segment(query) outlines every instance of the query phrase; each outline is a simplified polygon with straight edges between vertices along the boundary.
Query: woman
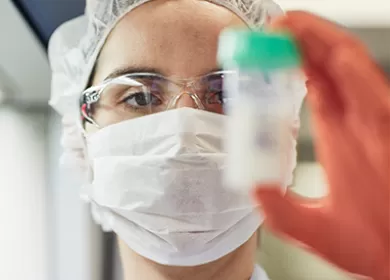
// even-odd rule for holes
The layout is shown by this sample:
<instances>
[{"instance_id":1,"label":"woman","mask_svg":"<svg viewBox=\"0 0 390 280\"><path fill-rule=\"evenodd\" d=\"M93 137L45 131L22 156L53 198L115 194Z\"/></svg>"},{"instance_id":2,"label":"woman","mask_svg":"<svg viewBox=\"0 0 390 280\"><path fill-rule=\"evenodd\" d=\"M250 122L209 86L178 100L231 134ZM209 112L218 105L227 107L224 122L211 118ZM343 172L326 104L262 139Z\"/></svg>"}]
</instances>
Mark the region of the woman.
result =
<instances>
[{"instance_id":1,"label":"woman","mask_svg":"<svg viewBox=\"0 0 390 280\"><path fill-rule=\"evenodd\" d=\"M90 0L86 10L87 16L72 21L59 28L50 43L50 56L53 73L53 91L51 103L64 117L65 131L65 150L71 153L70 162L87 175L84 193L91 203L94 218L105 230L114 231L119 240L125 279L172 280L178 279L227 280L268 279L261 267L255 267L256 233L263 220L277 233L303 244L322 257L350 273L380 280L389 279L389 181L390 135L388 127L390 118L389 86L360 43L330 23L308 13L294 12L281 16L281 9L272 1L252 0L227 1L165 0L145 1L123 0ZM271 26L275 29L288 29L297 39L304 55L304 69L308 79L308 99L313 112L318 157L325 168L329 184L329 196L321 201L302 201L288 192L285 196L280 190L290 184L295 162L295 140L291 136L291 166L284 186L257 186L252 196L261 206L261 212L247 196L234 194L223 188L220 178L224 156L221 146L223 122L222 82L227 73L218 69L216 54L219 33L226 27L262 28L278 16ZM305 92L297 89L294 107L298 115Z\"/></svg>"}]
</instances>

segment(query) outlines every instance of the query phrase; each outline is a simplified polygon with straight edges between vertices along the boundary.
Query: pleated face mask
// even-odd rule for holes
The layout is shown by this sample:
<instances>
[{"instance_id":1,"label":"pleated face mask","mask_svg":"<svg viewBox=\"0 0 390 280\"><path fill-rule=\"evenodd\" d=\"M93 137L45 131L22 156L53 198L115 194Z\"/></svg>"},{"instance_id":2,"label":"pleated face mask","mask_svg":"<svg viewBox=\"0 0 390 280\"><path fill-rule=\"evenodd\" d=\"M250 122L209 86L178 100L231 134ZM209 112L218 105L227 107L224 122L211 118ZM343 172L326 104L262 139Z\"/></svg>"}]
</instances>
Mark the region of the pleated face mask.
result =
<instances>
[{"instance_id":1,"label":"pleated face mask","mask_svg":"<svg viewBox=\"0 0 390 280\"><path fill-rule=\"evenodd\" d=\"M181 108L119 123L102 129L87 138L89 160L94 173L89 195L93 206L94 217L105 229L114 231L132 249L142 256L162 264L173 265L193 266L213 261L233 251L249 239L259 226L262 220L248 195L235 193L223 186L222 174L224 170L226 155L223 151L223 139L226 116L189 108Z\"/></svg>"},{"instance_id":2,"label":"pleated face mask","mask_svg":"<svg viewBox=\"0 0 390 280\"><path fill-rule=\"evenodd\" d=\"M229 253L247 241L260 225L261 219L247 195L239 195L223 187L221 179L226 155L222 150L223 130L226 116L189 108L181 108L123 122L107 127L88 137L88 155L94 173L90 196L94 211L95 219L101 223L106 230L113 230L127 243L130 248L147 258L162 264L190 266L206 263L217 259Z\"/></svg>"}]
</instances>

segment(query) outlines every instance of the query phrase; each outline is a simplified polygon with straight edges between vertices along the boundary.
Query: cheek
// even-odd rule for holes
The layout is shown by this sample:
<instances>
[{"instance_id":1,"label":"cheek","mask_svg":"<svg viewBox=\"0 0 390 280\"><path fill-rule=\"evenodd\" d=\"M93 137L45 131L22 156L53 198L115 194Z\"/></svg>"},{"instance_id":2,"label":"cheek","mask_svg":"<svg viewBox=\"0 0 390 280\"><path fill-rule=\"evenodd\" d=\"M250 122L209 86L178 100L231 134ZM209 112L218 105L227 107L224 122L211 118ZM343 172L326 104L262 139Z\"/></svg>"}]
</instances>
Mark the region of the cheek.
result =
<instances>
[{"instance_id":1,"label":"cheek","mask_svg":"<svg viewBox=\"0 0 390 280\"><path fill-rule=\"evenodd\" d=\"M94 114L94 119L98 125L102 128L108 126L112 124L118 123L126 120L121 114L116 113L112 110L108 110L100 109L101 110L96 110Z\"/></svg>"}]
</instances>

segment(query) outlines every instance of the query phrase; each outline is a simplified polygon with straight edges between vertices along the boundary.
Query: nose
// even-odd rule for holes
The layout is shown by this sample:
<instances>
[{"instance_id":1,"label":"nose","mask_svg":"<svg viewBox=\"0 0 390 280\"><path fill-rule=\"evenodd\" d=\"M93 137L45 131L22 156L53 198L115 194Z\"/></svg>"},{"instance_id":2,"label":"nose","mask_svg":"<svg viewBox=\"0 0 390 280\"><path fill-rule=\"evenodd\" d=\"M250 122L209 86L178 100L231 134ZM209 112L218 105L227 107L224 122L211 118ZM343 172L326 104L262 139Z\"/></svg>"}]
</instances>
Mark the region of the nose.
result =
<instances>
[{"instance_id":1,"label":"nose","mask_svg":"<svg viewBox=\"0 0 390 280\"><path fill-rule=\"evenodd\" d=\"M190 108L201 109L202 105L197 102L196 98L197 97L192 94L187 92L184 92L182 93L176 97L174 107L177 108L186 108L184 107Z\"/></svg>"}]
</instances>

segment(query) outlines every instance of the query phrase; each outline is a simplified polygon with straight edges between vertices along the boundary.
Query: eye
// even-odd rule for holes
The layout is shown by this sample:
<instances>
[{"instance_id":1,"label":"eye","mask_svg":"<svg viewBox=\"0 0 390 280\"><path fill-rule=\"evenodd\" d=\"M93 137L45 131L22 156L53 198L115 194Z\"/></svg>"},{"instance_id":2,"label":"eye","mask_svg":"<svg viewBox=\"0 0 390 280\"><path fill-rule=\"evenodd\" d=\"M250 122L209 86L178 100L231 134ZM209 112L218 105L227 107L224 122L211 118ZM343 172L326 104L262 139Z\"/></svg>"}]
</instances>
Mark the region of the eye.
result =
<instances>
[{"instance_id":1,"label":"eye","mask_svg":"<svg viewBox=\"0 0 390 280\"><path fill-rule=\"evenodd\" d=\"M151 105L156 106L154 105L159 105L161 104L161 100L154 95L150 93L144 92L138 92L132 94L121 101L133 107L143 107Z\"/></svg>"},{"instance_id":2,"label":"eye","mask_svg":"<svg viewBox=\"0 0 390 280\"><path fill-rule=\"evenodd\" d=\"M208 104L224 104L224 98L223 83L223 79L220 75L215 77L210 77L207 82L208 84L208 95L207 100Z\"/></svg>"},{"instance_id":3,"label":"eye","mask_svg":"<svg viewBox=\"0 0 390 280\"><path fill-rule=\"evenodd\" d=\"M224 104L224 95L223 90L220 90L209 94L209 97L207 99L208 104Z\"/></svg>"}]
</instances>

